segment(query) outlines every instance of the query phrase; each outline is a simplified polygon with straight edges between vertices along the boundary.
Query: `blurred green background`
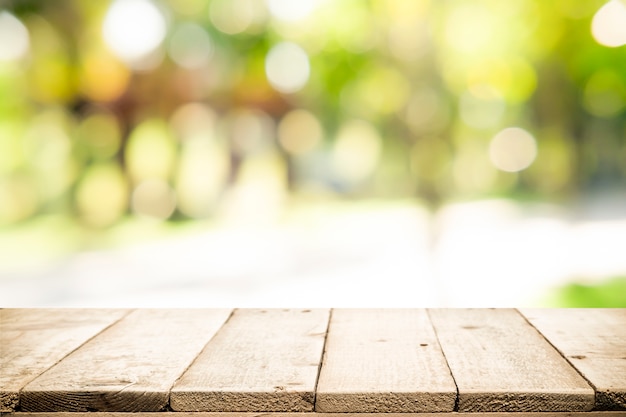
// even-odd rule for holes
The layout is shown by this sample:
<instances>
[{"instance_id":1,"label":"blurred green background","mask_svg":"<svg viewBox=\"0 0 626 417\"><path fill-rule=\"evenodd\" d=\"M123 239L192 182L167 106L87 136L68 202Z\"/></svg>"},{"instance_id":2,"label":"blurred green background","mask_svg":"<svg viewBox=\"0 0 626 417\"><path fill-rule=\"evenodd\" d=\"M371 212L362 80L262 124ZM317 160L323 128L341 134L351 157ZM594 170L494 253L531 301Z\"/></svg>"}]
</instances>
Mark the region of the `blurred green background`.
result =
<instances>
[{"instance_id":1,"label":"blurred green background","mask_svg":"<svg viewBox=\"0 0 626 417\"><path fill-rule=\"evenodd\" d=\"M38 251L42 257L116 244L122 235L150 238L220 220L279 217L286 207L349 199L413 199L434 212L450 201L494 198L560 203L601 190L625 190L626 164L626 3L619 0L476 0L472 1L384 0L298 0L136 0L86 1L0 0L0 228L6 263L23 261ZM617 278L597 287L572 283L545 304L626 306L625 278ZM20 238L29 249L20 253Z\"/></svg>"}]
</instances>

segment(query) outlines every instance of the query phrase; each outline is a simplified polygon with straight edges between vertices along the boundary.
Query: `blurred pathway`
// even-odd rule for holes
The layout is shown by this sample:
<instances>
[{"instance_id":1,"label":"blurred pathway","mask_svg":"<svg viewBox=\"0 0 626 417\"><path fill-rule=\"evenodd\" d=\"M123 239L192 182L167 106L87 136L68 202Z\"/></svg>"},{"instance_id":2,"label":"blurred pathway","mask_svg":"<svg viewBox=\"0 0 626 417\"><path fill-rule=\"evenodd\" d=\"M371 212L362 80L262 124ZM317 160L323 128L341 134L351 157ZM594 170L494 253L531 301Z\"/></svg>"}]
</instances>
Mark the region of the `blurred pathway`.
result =
<instances>
[{"instance_id":1,"label":"blurred pathway","mask_svg":"<svg viewBox=\"0 0 626 417\"><path fill-rule=\"evenodd\" d=\"M548 205L520 205L504 199L449 205L432 217L421 207L398 203L343 206L338 210L302 212L293 219L272 227L225 227L190 236L112 250L80 253L49 268L16 274L0 273L0 306L86 306L197 307L202 306L273 307L292 306L363 307L478 306L482 307L531 306L539 302L547 290L573 279L599 280L626 273L626 198L612 201L594 200L567 209Z\"/></svg>"}]
</instances>

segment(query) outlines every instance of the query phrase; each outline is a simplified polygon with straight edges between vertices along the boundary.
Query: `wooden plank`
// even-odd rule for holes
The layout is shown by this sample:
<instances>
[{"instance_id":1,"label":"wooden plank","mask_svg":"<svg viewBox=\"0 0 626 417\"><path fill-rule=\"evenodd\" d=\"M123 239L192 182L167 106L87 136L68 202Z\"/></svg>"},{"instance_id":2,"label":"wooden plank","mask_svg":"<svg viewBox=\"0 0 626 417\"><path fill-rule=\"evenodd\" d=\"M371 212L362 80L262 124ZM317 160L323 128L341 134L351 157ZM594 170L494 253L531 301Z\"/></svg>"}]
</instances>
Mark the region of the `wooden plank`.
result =
<instances>
[{"instance_id":1,"label":"wooden plank","mask_svg":"<svg viewBox=\"0 0 626 417\"><path fill-rule=\"evenodd\" d=\"M446 412L440 413L389 413L381 414L385 417L626 417L626 411L591 411L589 412L539 412L535 413L521 412L503 412L469 413ZM175 413L169 412L143 413L102 412L78 413L59 412L55 413L40 413L19 412L10 414L14 417L261 417L259 413L247 412L179 412ZM381 417L380 413L319 413L313 412L299 413L277 412L262 413L262 417Z\"/></svg>"},{"instance_id":2,"label":"wooden plank","mask_svg":"<svg viewBox=\"0 0 626 417\"><path fill-rule=\"evenodd\" d=\"M458 411L468 412L521 411L581 411L592 410L594 403L594 391L587 383L562 357L517 311L508 309L437 309L429 311L434 327L458 388Z\"/></svg>"},{"instance_id":3,"label":"wooden plank","mask_svg":"<svg viewBox=\"0 0 626 417\"><path fill-rule=\"evenodd\" d=\"M375 310L333 310L324 357L317 389L316 412L440 412L453 410L456 398L456 388L429 319L425 310L403 310L397 309Z\"/></svg>"},{"instance_id":4,"label":"wooden plank","mask_svg":"<svg viewBox=\"0 0 626 417\"><path fill-rule=\"evenodd\" d=\"M136 310L92 339L25 387L20 398L22 411L163 411L167 405L169 389L229 316L230 310L213 310L159 309L155 310Z\"/></svg>"},{"instance_id":5,"label":"wooden plank","mask_svg":"<svg viewBox=\"0 0 626 417\"><path fill-rule=\"evenodd\" d=\"M548 340L590 383L596 390L596 409L608 410L613 409L619 409L626 410L626 309L525 309L521 311L526 317Z\"/></svg>"},{"instance_id":6,"label":"wooden plank","mask_svg":"<svg viewBox=\"0 0 626 417\"><path fill-rule=\"evenodd\" d=\"M24 386L59 361L86 341L128 313L128 310L76 309L0 309L0 411L14 411L18 405L20 392Z\"/></svg>"},{"instance_id":7,"label":"wooden plank","mask_svg":"<svg viewBox=\"0 0 626 417\"><path fill-rule=\"evenodd\" d=\"M294 411L301 412L313 410L315 385L322 354L330 310L249 310L236 310L229 321L206 347L193 364L172 389L170 397L170 407L176 411Z\"/></svg>"}]
</instances>

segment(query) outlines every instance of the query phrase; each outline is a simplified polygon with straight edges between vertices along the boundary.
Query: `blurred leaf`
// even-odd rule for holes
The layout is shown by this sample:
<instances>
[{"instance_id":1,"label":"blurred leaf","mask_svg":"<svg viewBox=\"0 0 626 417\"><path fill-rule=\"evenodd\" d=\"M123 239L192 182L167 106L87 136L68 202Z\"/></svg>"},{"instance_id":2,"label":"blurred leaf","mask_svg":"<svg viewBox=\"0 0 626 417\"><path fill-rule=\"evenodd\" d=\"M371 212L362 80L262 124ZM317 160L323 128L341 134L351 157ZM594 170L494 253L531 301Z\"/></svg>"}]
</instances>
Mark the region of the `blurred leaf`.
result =
<instances>
[{"instance_id":1,"label":"blurred leaf","mask_svg":"<svg viewBox=\"0 0 626 417\"><path fill-rule=\"evenodd\" d=\"M617 277L597 284L588 284L572 283L555 290L550 304L556 307L576 307L589 308L594 307L601 308L622 308L626 307L626 277Z\"/></svg>"}]
</instances>

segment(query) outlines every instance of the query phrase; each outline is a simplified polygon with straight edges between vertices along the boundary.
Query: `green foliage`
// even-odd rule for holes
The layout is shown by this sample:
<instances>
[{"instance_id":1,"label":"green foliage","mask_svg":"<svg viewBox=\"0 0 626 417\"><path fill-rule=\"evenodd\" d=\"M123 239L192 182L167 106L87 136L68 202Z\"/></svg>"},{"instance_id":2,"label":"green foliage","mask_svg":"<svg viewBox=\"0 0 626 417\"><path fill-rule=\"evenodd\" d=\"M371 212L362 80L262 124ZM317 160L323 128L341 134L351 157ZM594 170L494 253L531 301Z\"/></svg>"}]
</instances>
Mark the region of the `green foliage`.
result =
<instances>
[{"instance_id":1,"label":"green foliage","mask_svg":"<svg viewBox=\"0 0 626 417\"><path fill-rule=\"evenodd\" d=\"M594 307L603 308L622 308L626 307L626 277L616 277L596 284L583 284L574 282L566 285L553 291L550 297L549 305L556 307L573 307L590 308Z\"/></svg>"},{"instance_id":2,"label":"green foliage","mask_svg":"<svg viewBox=\"0 0 626 417\"><path fill-rule=\"evenodd\" d=\"M16 0L0 3L0 13L15 37L0 50L0 142L11 144L17 155L0 157L0 198L13 201L0 210L0 226L28 220L51 207L52 198L69 202L58 206L60 216L85 211L83 218L111 218L100 226L111 226L128 214L137 214L138 195L145 195L145 203L174 207L163 220L193 218L183 206L203 207L206 216L219 211L221 196L232 194L234 189L252 187L243 180L254 175L257 196L272 188L280 192L344 196L420 198L435 207L448 200L502 195L507 197L562 198L598 185L620 185L626 180L624 133L626 129L626 46L605 47L592 32L592 22L605 1L476 0L471 2L414 0L311 2L295 2L304 14L291 21L272 8L273 2L249 0L137 0L133 5L150 5L139 16L143 28L120 35L114 46L103 30L110 11L129 2L113 0L108 2ZM147 119L160 118L157 137L168 137L166 174L136 173L137 159L132 139ZM273 82L266 63L274 47L284 42L295 45L305 57L304 82L292 91ZM301 131L281 128L281 122L294 110L307 111L321 127L320 137L308 138L312 146L297 147ZM524 128L536 143L536 151L521 156L514 145L490 149L494 136L510 127ZM99 186L121 196L114 215L89 213L86 196L101 194ZM125 180L84 181L93 164L113 164ZM356 121L363 122L374 140L350 140L339 146L341 133ZM122 51L130 45L140 49L155 28L158 46L130 60ZM283 56L273 76L287 78L294 74L294 56ZM29 141L40 144L36 157L22 155ZM63 115L39 128L35 122L51 112ZM139 179L162 181L158 188L141 188ZM27 32L28 50L18 55L14 47L24 41ZM159 33L159 16L152 24L145 19L160 13L165 33ZM133 26L123 22L112 27L123 31ZM341 168L349 160L355 169ZM190 201L175 201L177 193Z\"/></svg>"}]
</instances>

